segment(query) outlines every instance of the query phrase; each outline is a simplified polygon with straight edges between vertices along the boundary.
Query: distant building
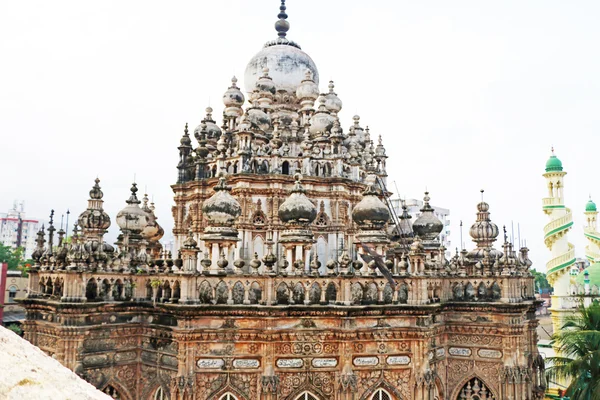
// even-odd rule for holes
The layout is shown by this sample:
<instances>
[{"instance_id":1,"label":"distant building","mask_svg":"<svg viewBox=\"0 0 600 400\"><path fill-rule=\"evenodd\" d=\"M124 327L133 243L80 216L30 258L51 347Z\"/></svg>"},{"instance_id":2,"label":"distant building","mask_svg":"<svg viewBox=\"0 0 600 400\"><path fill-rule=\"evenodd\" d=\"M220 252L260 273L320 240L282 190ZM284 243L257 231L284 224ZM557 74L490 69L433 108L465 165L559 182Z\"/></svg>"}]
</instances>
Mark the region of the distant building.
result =
<instances>
[{"instance_id":1,"label":"distant building","mask_svg":"<svg viewBox=\"0 0 600 400\"><path fill-rule=\"evenodd\" d=\"M15 249L19 247L24 247L24 259L30 259L36 245L35 241L36 234L39 229L39 220L27 219L25 215L24 206L24 202L14 201L13 208L4 214L0 214L0 243Z\"/></svg>"},{"instance_id":2,"label":"distant building","mask_svg":"<svg viewBox=\"0 0 600 400\"><path fill-rule=\"evenodd\" d=\"M450 210L445 208L440 207L433 205L430 206L434 209L435 216L442 222L444 227L439 237L440 241L447 249L451 249L450 232ZM421 216L421 210L424 204L423 200L413 199L407 199L403 201L407 207L407 211L411 217L411 221L414 221ZM400 199L390 199L395 212L399 218L402 213L402 203Z\"/></svg>"}]
</instances>

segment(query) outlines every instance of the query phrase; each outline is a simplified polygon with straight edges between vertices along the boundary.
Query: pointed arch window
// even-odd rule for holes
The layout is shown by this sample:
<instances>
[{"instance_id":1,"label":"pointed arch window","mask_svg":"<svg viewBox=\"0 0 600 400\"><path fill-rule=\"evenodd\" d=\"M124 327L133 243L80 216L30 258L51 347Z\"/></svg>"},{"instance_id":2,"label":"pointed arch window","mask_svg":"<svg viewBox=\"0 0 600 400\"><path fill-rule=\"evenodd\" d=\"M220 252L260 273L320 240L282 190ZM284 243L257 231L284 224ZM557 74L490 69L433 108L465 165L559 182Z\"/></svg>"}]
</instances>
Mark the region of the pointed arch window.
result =
<instances>
[{"instance_id":1,"label":"pointed arch window","mask_svg":"<svg viewBox=\"0 0 600 400\"><path fill-rule=\"evenodd\" d=\"M495 400L494 396L487 386L478 378L472 378L465 384L461 390L458 395L457 400Z\"/></svg>"},{"instance_id":2,"label":"pointed arch window","mask_svg":"<svg viewBox=\"0 0 600 400\"><path fill-rule=\"evenodd\" d=\"M168 395L165 391L162 386L159 386L157 390L155 392L153 398L153 400L169 400L169 396Z\"/></svg>"},{"instance_id":3,"label":"pointed arch window","mask_svg":"<svg viewBox=\"0 0 600 400\"><path fill-rule=\"evenodd\" d=\"M115 400L120 400L123 398L122 397L117 389L110 385L108 385L101 391L111 397Z\"/></svg>"},{"instance_id":4,"label":"pointed arch window","mask_svg":"<svg viewBox=\"0 0 600 400\"><path fill-rule=\"evenodd\" d=\"M370 399L371 400L394 400L392 396L386 391L383 389L378 389L372 396Z\"/></svg>"},{"instance_id":5,"label":"pointed arch window","mask_svg":"<svg viewBox=\"0 0 600 400\"><path fill-rule=\"evenodd\" d=\"M230 393L226 393L220 397L219 400L238 400L238 398L232 394Z\"/></svg>"},{"instance_id":6,"label":"pointed arch window","mask_svg":"<svg viewBox=\"0 0 600 400\"><path fill-rule=\"evenodd\" d=\"M304 392L298 396L295 400L320 400L320 399L311 393L309 392Z\"/></svg>"}]
</instances>

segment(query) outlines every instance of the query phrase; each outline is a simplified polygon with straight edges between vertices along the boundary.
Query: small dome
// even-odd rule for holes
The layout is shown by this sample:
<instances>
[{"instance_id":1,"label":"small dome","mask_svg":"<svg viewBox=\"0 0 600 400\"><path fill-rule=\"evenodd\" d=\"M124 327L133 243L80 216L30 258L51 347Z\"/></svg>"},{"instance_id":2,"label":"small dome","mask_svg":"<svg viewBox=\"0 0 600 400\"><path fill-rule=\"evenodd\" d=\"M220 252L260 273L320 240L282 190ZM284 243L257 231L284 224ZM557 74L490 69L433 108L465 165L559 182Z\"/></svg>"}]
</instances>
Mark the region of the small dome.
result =
<instances>
[{"instance_id":1,"label":"small dome","mask_svg":"<svg viewBox=\"0 0 600 400\"><path fill-rule=\"evenodd\" d=\"M226 91L223 96L223 102L226 107L240 107L244 104L245 98L242 92L237 85L237 78L234 76L232 79L232 84Z\"/></svg>"},{"instance_id":2,"label":"small dome","mask_svg":"<svg viewBox=\"0 0 600 400\"><path fill-rule=\"evenodd\" d=\"M214 188L215 194L206 200L204 202L202 209L209 222L211 225L224 226L232 225L241 213L241 207L237 200L229 193L231 191L231 187L226 185L226 181L225 177L221 176L218 183Z\"/></svg>"},{"instance_id":3,"label":"small dome","mask_svg":"<svg viewBox=\"0 0 600 400\"><path fill-rule=\"evenodd\" d=\"M90 200L88 200L88 208L79 215L78 222L79 226L83 228L84 231L95 230L105 231L110 227L111 223L109 215L104 211L102 206L103 202L102 200L103 194L99 185L100 180L96 177L95 184L90 192Z\"/></svg>"},{"instance_id":4,"label":"small dome","mask_svg":"<svg viewBox=\"0 0 600 400\"><path fill-rule=\"evenodd\" d=\"M497 225L490 220L489 204L483 201L477 204L477 220L471 227L469 232L473 240L477 245L478 248L488 248L492 246L499 234L499 229Z\"/></svg>"},{"instance_id":5,"label":"small dome","mask_svg":"<svg viewBox=\"0 0 600 400\"><path fill-rule=\"evenodd\" d=\"M328 86L330 91L325 95L326 102L325 100L325 105L327 109L331 112L338 113L342 110L342 102L334 91L334 85L333 81L330 81Z\"/></svg>"},{"instance_id":6,"label":"small dome","mask_svg":"<svg viewBox=\"0 0 600 400\"><path fill-rule=\"evenodd\" d=\"M311 70L307 69L305 72L305 79L302 80L301 83L296 90L296 97L301 100L305 99L316 100L319 96L319 91L318 86L313 79Z\"/></svg>"},{"instance_id":7,"label":"small dome","mask_svg":"<svg viewBox=\"0 0 600 400\"><path fill-rule=\"evenodd\" d=\"M210 106L205 109L206 113L206 117L202 120L200 125L197 126L194 132L196 137L201 134L203 127L205 130L207 140L208 139L217 139L222 133L220 128L215 122L212 118L212 114L213 110Z\"/></svg>"},{"instance_id":8,"label":"small dome","mask_svg":"<svg viewBox=\"0 0 600 400\"><path fill-rule=\"evenodd\" d=\"M148 217L148 223L141 233L142 237L147 240L154 243L159 241L164 235L164 231L162 227L157 223L157 218L154 212L155 208L153 203L148 207L148 198L145 193L143 200L142 210L145 211Z\"/></svg>"},{"instance_id":9,"label":"small dome","mask_svg":"<svg viewBox=\"0 0 600 400\"><path fill-rule=\"evenodd\" d=\"M144 228L148 225L148 216L146 212L139 207L140 201L136 196L137 188L137 184L133 182L131 189L131 196L126 202L127 206L118 213L116 218L117 224L120 228L123 231L127 230L134 233L141 233Z\"/></svg>"},{"instance_id":10,"label":"small dome","mask_svg":"<svg viewBox=\"0 0 600 400\"><path fill-rule=\"evenodd\" d=\"M321 96L319 99L320 105L317 112L311 117L310 122L309 132L313 134L329 132L333 126L336 118L330 114L325 105L326 100L324 96Z\"/></svg>"},{"instance_id":11,"label":"small dome","mask_svg":"<svg viewBox=\"0 0 600 400\"><path fill-rule=\"evenodd\" d=\"M558 159L554 153L554 149L552 149L552 154L546 163L545 172L550 172L563 171L563 169L562 162Z\"/></svg>"},{"instance_id":12,"label":"small dome","mask_svg":"<svg viewBox=\"0 0 600 400\"><path fill-rule=\"evenodd\" d=\"M434 215L434 210L429 203L430 198L428 192L425 192L424 205L421 210L422 214L415 220L412 227L415 234L424 240L434 240L440 233L443 229L443 223Z\"/></svg>"},{"instance_id":13,"label":"small dome","mask_svg":"<svg viewBox=\"0 0 600 400\"><path fill-rule=\"evenodd\" d=\"M368 178L373 182L368 185L362 195L362 200L352 209L352 220L363 229L382 229L384 225L388 222L390 216L388 208L380 199L381 191L376 186L373 177L371 176Z\"/></svg>"},{"instance_id":14,"label":"small dome","mask_svg":"<svg viewBox=\"0 0 600 400\"><path fill-rule=\"evenodd\" d=\"M299 174L295 174L296 182L290 196L279 206L278 214L281 221L286 224L296 224L307 225L313 222L317 215L317 210L313 203L308 198L305 194L306 190L302 187L301 182L302 176Z\"/></svg>"},{"instance_id":15,"label":"small dome","mask_svg":"<svg viewBox=\"0 0 600 400\"><path fill-rule=\"evenodd\" d=\"M270 128L271 124L271 120L268 114L258 108L251 108L247 110L248 118L253 128L256 128L266 132Z\"/></svg>"},{"instance_id":16,"label":"small dome","mask_svg":"<svg viewBox=\"0 0 600 400\"><path fill-rule=\"evenodd\" d=\"M269 67L264 67L262 71L262 76L259 77L256 83L255 88L260 92L266 92L271 94L275 94L276 90L275 84L274 84L272 79L269 75Z\"/></svg>"},{"instance_id":17,"label":"small dome","mask_svg":"<svg viewBox=\"0 0 600 400\"><path fill-rule=\"evenodd\" d=\"M595 212L597 211L597 207L596 205L591 198L590 198L586 204L585 211L588 212Z\"/></svg>"},{"instance_id":18,"label":"small dome","mask_svg":"<svg viewBox=\"0 0 600 400\"><path fill-rule=\"evenodd\" d=\"M103 193L99 185L100 180L97 177L95 180L95 184L89 194L91 199L99 200L103 198Z\"/></svg>"}]
</instances>

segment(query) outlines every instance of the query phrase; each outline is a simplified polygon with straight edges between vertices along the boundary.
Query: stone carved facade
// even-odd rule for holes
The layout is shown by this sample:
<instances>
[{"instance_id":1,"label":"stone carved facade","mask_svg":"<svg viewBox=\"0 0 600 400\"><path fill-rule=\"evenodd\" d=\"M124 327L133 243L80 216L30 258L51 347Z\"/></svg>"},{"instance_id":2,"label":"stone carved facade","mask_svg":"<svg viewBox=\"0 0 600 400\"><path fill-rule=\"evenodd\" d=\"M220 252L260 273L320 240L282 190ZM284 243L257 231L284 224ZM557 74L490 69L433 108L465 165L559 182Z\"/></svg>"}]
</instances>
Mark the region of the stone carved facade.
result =
<instances>
[{"instance_id":1,"label":"stone carved facade","mask_svg":"<svg viewBox=\"0 0 600 400\"><path fill-rule=\"evenodd\" d=\"M300 75L275 63L255 77L250 106L243 110L244 96L235 81L224 95L225 109L222 129L212 120L211 109L194 133L199 145L194 149L187 127L181 140L174 211L177 254L162 251L159 240L163 233L146 198L139 202L135 183L125 208L116 216L121 232L115 248L102 240L111 220L103 210L99 180L92 189L88 207L67 245L60 230L56 246L53 225L39 233L30 276L25 337L102 390L122 399L220 400L377 399L383 398L425 400L458 398L484 393L495 399L541 399L543 365L537 352L534 289L526 247L518 253L505 238L501 251L492 247L500 231L490 220L488 203L477 204L477 220L470 231L477 248L459 251L448 261L438 236L443 227L432 212L427 192L421 216L411 224L406 212L396 221L386 206L384 145L373 145L368 129L360 128L358 116L346 135L340 127L341 102L330 84L328 93L318 95L318 73L310 57L285 37L288 25L283 4L277 25L279 38L264 48L267 61L292 56L310 71ZM279 85L288 88L293 84L297 91L277 90ZM260 65L256 58L248 66Z\"/></svg>"}]
</instances>

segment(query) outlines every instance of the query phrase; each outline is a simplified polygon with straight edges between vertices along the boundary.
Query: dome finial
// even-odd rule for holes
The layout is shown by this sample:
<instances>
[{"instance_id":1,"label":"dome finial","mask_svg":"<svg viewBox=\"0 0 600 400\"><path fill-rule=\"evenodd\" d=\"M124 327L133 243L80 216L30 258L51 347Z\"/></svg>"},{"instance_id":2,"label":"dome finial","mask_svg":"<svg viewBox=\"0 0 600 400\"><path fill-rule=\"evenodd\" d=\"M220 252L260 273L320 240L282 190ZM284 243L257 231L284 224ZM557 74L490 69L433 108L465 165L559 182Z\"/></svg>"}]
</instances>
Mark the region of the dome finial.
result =
<instances>
[{"instance_id":1,"label":"dome finial","mask_svg":"<svg viewBox=\"0 0 600 400\"><path fill-rule=\"evenodd\" d=\"M285 38L287 30L288 31L290 27L290 23L286 20L288 16L286 12L285 0L281 0L280 11L278 15L279 20L275 23L275 28L278 33L279 38Z\"/></svg>"}]
</instances>

